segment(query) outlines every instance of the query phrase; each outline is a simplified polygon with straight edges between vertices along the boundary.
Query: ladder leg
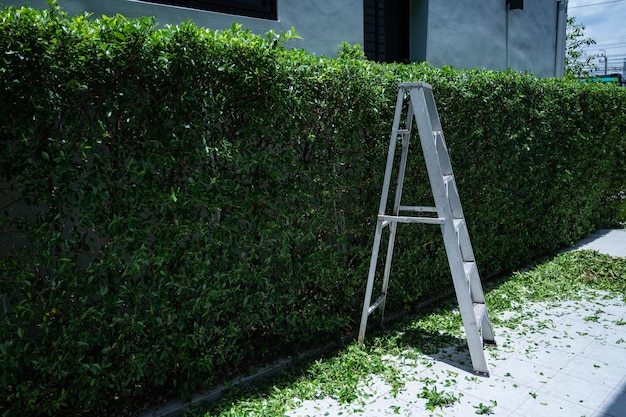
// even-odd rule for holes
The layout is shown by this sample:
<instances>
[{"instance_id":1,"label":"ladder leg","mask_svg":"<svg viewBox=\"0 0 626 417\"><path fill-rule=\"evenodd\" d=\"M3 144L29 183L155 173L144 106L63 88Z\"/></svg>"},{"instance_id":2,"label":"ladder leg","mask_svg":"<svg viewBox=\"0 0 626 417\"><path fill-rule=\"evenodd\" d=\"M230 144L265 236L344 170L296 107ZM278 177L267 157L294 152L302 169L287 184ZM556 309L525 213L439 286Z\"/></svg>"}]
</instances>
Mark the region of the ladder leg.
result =
<instances>
[{"instance_id":1,"label":"ladder leg","mask_svg":"<svg viewBox=\"0 0 626 417\"><path fill-rule=\"evenodd\" d=\"M397 184L395 194L393 211L393 215L398 215L401 202L404 178L406 173L406 169L408 158L408 152L409 148L413 113L413 104L409 101L407 113L407 126L405 130L402 134L402 150L398 172Z\"/></svg>"},{"instance_id":2,"label":"ladder leg","mask_svg":"<svg viewBox=\"0 0 626 417\"><path fill-rule=\"evenodd\" d=\"M381 315L381 325L383 324L385 307L386 301L386 297L388 293L388 286L390 274L395 241L396 232L398 224L394 222L390 226L390 233L386 257L385 264L383 280L382 291L382 295L383 297L380 305Z\"/></svg>"},{"instance_id":3,"label":"ladder leg","mask_svg":"<svg viewBox=\"0 0 626 417\"><path fill-rule=\"evenodd\" d=\"M463 265L460 249L457 245L456 238L456 234L451 221L447 224L442 225L442 233L444 236L444 243L452 277L454 287L461 315L474 372L480 375L489 376L489 371L484 354L483 345L483 340L480 333L480 328L488 319L486 312L482 318L476 315L474 302L467 284L467 279Z\"/></svg>"},{"instance_id":4,"label":"ladder leg","mask_svg":"<svg viewBox=\"0 0 626 417\"><path fill-rule=\"evenodd\" d=\"M474 323L468 325L471 327L475 327L475 331L466 332L466 337L470 355L474 372L479 375L489 377L489 371L483 348L483 341L478 331L478 327L476 327L476 323Z\"/></svg>"},{"instance_id":5,"label":"ladder leg","mask_svg":"<svg viewBox=\"0 0 626 417\"><path fill-rule=\"evenodd\" d=\"M407 114L407 126L402 136L402 150L401 155L394 201L393 213L394 217L399 215L399 208L401 204L403 185L407 163L413 113L412 103L409 100ZM381 313L381 326L383 324L386 299L388 292L388 286L394 249L396 235L398 223L393 221L390 226L390 233L384 271L382 290L383 297L380 305Z\"/></svg>"},{"instance_id":6,"label":"ladder leg","mask_svg":"<svg viewBox=\"0 0 626 417\"><path fill-rule=\"evenodd\" d=\"M399 127L402 113L404 98L404 92L401 88L398 93L387 158L387 160L379 208L379 216L385 213L391 180ZM383 220L379 218L377 223L369 269L368 278L361 319L358 341L359 345L363 345L367 327L367 323L370 312L370 308L377 263L383 229L385 225ZM384 305L386 290L384 287L381 302ZM388 257L385 263L390 265L390 257ZM389 242L394 242L391 238Z\"/></svg>"},{"instance_id":7,"label":"ladder leg","mask_svg":"<svg viewBox=\"0 0 626 417\"><path fill-rule=\"evenodd\" d=\"M380 247L383 225L383 221L378 219L374 240L370 263L365 295L358 339L358 344L361 346L364 342L365 333L367 328L367 324L374 283L378 254Z\"/></svg>"}]
</instances>

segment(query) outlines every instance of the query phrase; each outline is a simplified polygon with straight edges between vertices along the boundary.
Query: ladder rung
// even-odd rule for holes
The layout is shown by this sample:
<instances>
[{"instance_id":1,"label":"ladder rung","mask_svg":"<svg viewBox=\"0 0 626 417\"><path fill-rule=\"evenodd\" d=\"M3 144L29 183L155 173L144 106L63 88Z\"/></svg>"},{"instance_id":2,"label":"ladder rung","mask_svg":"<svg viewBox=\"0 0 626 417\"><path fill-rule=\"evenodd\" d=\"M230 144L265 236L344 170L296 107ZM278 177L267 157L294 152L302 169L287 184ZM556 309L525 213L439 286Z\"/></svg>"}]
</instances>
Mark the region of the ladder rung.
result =
<instances>
[{"instance_id":1,"label":"ladder rung","mask_svg":"<svg viewBox=\"0 0 626 417\"><path fill-rule=\"evenodd\" d=\"M398 129L398 131L397 131L399 135L402 134L408 134L409 132L409 130L407 129Z\"/></svg>"},{"instance_id":2,"label":"ladder rung","mask_svg":"<svg viewBox=\"0 0 626 417\"><path fill-rule=\"evenodd\" d=\"M384 293L380 295L374 303L370 305L370 306L368 309L368 315L370 315L378 308L385 298L386 294L385 295Z\"/></svg>"},{"instance_id":3,"label":"ladder rung","mask_svg":"<svg viewBox=\"0 0 626 417\"><path fill-rule=\"evenodd\" d=\"M423 217L403 216L379 215L379 219L382 219L390 222L407 223L415 223L436 224L443 224L445 221L445 219L436 217Z\"/></svg>"},{"instance_id":4,"label":"ladder rung","mask_svg":"<svg viewBox=\"0 0 626 417\"><path fill-rule=\"evenodd\" d=\"M486 305L483 303L477 303L473 305L474 313L474 317L475 315L477 325L481 325L482 321L486 314L487 310Z\"/></svg>"},{"instance_id":5,"label":"ladder rung","mask_svg":"<svg viewBox=\"0 0 626 417\"><path fill-rule=\"evenodd\" d=\"M418 212L422 213L431 212L436 213L438 208L434 207L416 206L404 206L400 205L399 207L399 211Z\"/></svg>"}]
</instances>

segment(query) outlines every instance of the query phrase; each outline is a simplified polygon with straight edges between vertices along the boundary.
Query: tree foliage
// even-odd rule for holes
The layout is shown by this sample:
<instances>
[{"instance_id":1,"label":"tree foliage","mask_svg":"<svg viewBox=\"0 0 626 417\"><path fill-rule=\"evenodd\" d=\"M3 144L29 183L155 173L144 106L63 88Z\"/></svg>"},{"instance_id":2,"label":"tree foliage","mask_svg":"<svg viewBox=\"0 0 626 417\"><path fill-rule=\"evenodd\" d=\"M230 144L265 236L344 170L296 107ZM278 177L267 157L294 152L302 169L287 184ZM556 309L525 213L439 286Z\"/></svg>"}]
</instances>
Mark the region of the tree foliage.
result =
<instances>
[{"instance_id":1,"label":"tree foliage","mask_svg":"<svg viewBox=\"0 0 626 417\"><path fill-rule=\"evenodd\" d=\"M584 49L589 46L597 44L593 38L585 37L585 25L582 23L576 23L575 17L568 17L567 22L566 48L565 69L566 75L578 78L588 76L590 72L595 71L597 67L594 62L596 55L588 55Z\"/></svg>"}]
</instances>

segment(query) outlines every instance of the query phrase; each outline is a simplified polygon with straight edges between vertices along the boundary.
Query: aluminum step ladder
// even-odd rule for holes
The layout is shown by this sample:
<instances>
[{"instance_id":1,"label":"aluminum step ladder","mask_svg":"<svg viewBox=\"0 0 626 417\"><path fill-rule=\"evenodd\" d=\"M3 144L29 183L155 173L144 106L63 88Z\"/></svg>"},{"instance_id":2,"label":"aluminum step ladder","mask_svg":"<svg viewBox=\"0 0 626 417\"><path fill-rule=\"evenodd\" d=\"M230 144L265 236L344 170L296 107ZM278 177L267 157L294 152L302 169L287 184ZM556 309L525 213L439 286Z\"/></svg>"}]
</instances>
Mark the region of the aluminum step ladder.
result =
<instances>
[{"instance_id":1,"label":"aluminum step ladder","mask_svg":"<svg viewBox=\"0 0 626 417\"><path fill-rule=\"evenodd\" d=\"M431 86L426 83L400 83L395 112L371 258L358 340L361 345L364 341L368 318L376 309L380 309L382 321L387 293L397 227L399 223L420 223L440 225L446 252L475 374L490 376L482 344L495 344L493 333L476 262L456 185L447 147L437 111ZM417 126L428 175L436 207L408 206L402 204L401 197L407 162L407 158L413 120ZM372 295L383 230L389 226L389 237L384 269L381 295L372 303ZM396 144L401 140L402 150L392 213L387 214L386 209L395 157Z\"/></svg>"}]
</instances>

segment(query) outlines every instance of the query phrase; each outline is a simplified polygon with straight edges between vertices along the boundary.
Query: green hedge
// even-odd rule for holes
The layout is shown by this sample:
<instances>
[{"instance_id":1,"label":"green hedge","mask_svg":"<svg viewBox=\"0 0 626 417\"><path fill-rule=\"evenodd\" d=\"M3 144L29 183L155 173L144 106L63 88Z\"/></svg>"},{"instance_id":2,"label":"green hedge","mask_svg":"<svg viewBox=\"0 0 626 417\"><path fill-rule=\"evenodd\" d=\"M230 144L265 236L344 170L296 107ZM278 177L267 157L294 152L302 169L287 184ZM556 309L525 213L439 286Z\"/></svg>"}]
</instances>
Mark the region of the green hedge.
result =
<instances>
[{"instance_id":1,"label":"green hedge","mask_svg":"<svg viewBox=\"0 0 626 417\"><path fill-rule=\"evenodd\" d=\"M333 60L283 48L288 35L259 37L237 27L223 32L208 31L189 24L158 29L150 19L68 17L54 6L48 11L8 8L0 12L0 231L0 298L0 407L4 415L81 415L128 414L149 405L155 398L184 395L236 372L245 366L318 343L354 327L359 319L398 81L426 80L433 85L482 276L508 270L570 243L595 228L615 222L625 177L626 95L624 89L536 78L529 74L438 69L422 65L384 65L349 57ZM449 273L438 229L425 226L403 226L399 232L389 305L397 310L450 286ZM431 198L422 162L415 146L405 188L405 202L428 204Z\"/></svg>"}]
</instances>

